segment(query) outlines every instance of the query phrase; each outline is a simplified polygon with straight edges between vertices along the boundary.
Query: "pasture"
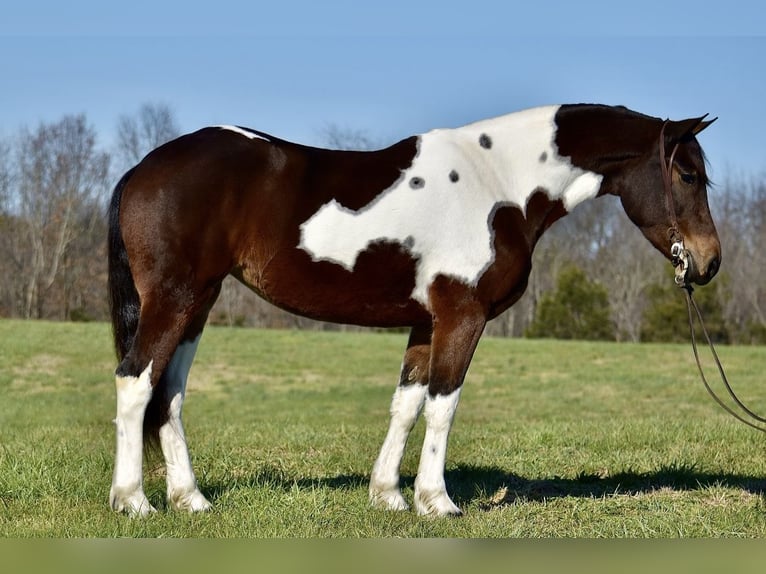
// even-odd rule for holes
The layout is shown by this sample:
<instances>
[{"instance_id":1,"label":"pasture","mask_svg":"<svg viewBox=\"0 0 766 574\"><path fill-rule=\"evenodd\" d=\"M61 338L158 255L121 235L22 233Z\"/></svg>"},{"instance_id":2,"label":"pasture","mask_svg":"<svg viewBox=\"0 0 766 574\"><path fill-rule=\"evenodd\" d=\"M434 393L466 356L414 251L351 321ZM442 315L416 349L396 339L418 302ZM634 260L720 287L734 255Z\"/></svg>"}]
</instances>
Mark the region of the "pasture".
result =
<instances>
[{"instance_id":1,"label":"pasture","mask_svg":"<svg viewBox=\"0 0 766 574\"><path fill-rule=\"evenodd\" d=\"M147 458L146 494L160 512L145 519L130 519L112 512L107 503L114 453L114 359L108 325L0 321L0 536L9 537L766 537L766 437L730 418L711 401L701 386L689 345L643 345L483 338L468 374L450 441L446 473L449 492L466 515L457 519L436 519L372 509L367 502L367 479L387 427L389 405L407 336L390 333L333 333L207 328L191 373L184 420L200 488L215 507L209 514L189 515L166 511L160 456ZM736 391L757 411L766 412L766 348L728 347L718 349ZM423 428L418 422L402 465L405 497L411 502Z\"/></svg>"}]
</instances>

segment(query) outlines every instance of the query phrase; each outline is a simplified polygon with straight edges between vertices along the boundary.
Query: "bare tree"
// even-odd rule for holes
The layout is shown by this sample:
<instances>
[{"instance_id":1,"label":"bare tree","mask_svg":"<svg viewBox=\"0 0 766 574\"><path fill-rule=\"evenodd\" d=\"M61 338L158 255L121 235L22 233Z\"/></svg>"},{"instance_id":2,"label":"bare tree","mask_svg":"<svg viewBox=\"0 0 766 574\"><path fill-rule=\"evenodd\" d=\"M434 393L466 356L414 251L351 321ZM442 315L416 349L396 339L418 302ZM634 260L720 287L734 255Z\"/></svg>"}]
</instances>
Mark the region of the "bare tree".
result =
<instances>
[{"instance_id":1,"label":"bare tree","mask_svg":"<svg viewBox=\"0 0 766 574\"><path fill-rule=\"evenodd\" d=\"M722 283L719 290L724 317L735 341L750 342L754 331L766 332L766 282L763 275L766 270L766 255L762 247L766 238L766 175L749 179L728 177L723 183L720 192L712 195L711 201L723 250L721 274L715 281ZM763 334L755 339L763 340Z\"/></svg>"},{"instance_id":2,"label":"bare tree","mask_svg":"<svg viewBox=\"0 0 766 574\"><path fill-rule=\"evenodd\" d=\"M127 170L138 162L151 150L179 136L180 131L172 110L167 104L159 103L143 103L135 115L123 115L119 118L117 128L117 150L116 155L121 168Z\"/></svg>"},{"instance_id":3,"label":"bare tree","mask_svg":"<svg viewBox=\"0 0 766 574\"><path fill-rule=\"evenodd\" d=\"M76 239L89 236L100 215L101 199L108 183L109 156L97 150L95 130L86 123L85 115L65 116L60 122L40 125L35 131L22 130L17 149L18 180L16 185L18 241L12 243L13 257L23 283L23 301L21 315L28 318L44 316L46 300L50 290L66 268L69 278L62 287L66 290L79 272L68 257ZM66 306L61 312L66 317Z\"/></svg>"},{"instance_id":4,"label":"bare tree","mask_svg":"<svg viewBox=\"0 0 766 574\"><path fill-rule=\"evenodd\" d=\"M599 259L601 264L596 274L600 281L607 289L616 339L639 342L645 309L648 303L647 294L650 286L668 280L669 275L662 270L667 271L669 264L628 220L621 211L619 215L622 222L614 231L608 248L604 249Z\"/></svg>"},{"instance_id":5,"label":"bare tree","mask_svg":"<svg viewBox=\"0 0 766 574\"><path fill-rule=\"evenodd\" d=\"M374 149L379 146L375 140L369 136L365 130L341 127L331 122L318 131L324 144L331 149L355 151L365 151Z\"/></svg>"},{"instance_id":6,"label":"bare tree","mask_svg":"<svg viewBox=\"0 0 766 574\"><path fill-rule=\"evenodd\" d=\"M11 185L12 179L12 175L10 159L10 146L6 141L0 140L0 214L10 212Z\"/></svg>"},{"instance_id":7,"label":"bare tree","mask_svg":"<svg viewBox=\"0 0 766 574\"><path fill-rule=\"evenodd\" d=\"M0 316L6 316L11 314L16 296L13 278L17 276L18 270L15 264L12 246L16 235L17 219L13 214L14 208L11 194L13 175L10 159L10 145L5 141L0 141L0 277L4 278L0 283Z\"/></svg>"}]
</instances>

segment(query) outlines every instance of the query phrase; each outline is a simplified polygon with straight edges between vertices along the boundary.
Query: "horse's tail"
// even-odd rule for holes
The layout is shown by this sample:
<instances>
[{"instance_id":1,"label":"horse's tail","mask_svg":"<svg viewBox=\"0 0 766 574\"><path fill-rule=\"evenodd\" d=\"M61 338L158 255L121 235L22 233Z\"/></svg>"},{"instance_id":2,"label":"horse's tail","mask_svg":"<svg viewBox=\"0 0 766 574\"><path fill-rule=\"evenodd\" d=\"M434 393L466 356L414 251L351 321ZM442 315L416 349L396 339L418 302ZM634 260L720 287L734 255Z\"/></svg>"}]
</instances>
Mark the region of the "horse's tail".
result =
<instances>
[{"instance_id":1,"label":"horse's tail","mask_svg":"<svg viewBox=\"0 0 766 574\"><path fill-rule=\"evenodd\" d=\"M130 349L137 331L140 314L140 300L129 264L127 253L119 222L120 209L123 190L133 173L135 167L127 172L115 186L108 211L108 284L111 318L115 349L119 361L122 361ZM168 400L164 391L165 383L165 373L163 373L156 386L144 415L144 443L148 453L155 453L159 444L159 428L168 420Z\"/></svg>"},{"instance_id":2,"label":"horse's tail","mask_svg":"<svg viewBox=\"0 0 766 574\"><path fill-rule=\"evenodd\" d=\"M120 362L129 351L137 329L140 310L140 302L133 277L130 268L126 249L119 223L120 208L123 191L135 168L128 171L115 186L109 207L108 216L108 286L111 318L115 349Z\"/></svg>"}]
</instances>

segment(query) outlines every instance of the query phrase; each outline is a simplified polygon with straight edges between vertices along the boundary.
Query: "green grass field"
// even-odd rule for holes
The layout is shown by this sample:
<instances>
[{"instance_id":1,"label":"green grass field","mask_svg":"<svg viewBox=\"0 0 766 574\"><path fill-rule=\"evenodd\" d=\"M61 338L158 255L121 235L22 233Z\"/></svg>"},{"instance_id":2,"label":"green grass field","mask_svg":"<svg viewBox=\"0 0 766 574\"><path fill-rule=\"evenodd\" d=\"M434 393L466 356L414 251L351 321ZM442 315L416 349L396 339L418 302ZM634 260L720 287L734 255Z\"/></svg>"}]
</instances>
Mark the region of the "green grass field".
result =
<instances>
[{"instance_id":1,"label":"green grass field","mask_svg":"<svg viewBox=\"0 0 766 574\"><path fill-rule=\"evenodd\" d=\"M699 381L689 346L490 339L481 342L465 385L452 434L446 476L451 496L466 514L460 519L436 519L370 509L367 500L367 478L386 430L390 398L395 386L406 336L399 334L361 334L207 328L192 372L185 411L186 430L201 489L214 505L214 511L200 516L168 512L164 502L164 473L158 457L147 460L146 492L160 512L144 520L114 514L107 505L114 449L114 361L108 325L7 321L0 322L0 535L7 537L754 537L766 536L766 437L726 416L708 397ZM719 350L735 389L756 409L766 413L766 387L763 380L766 351L763 347L726 347ZM415 428L402 468L404 494L410 501L423 429L422 422Z\"/></svg>"}]
</instances>

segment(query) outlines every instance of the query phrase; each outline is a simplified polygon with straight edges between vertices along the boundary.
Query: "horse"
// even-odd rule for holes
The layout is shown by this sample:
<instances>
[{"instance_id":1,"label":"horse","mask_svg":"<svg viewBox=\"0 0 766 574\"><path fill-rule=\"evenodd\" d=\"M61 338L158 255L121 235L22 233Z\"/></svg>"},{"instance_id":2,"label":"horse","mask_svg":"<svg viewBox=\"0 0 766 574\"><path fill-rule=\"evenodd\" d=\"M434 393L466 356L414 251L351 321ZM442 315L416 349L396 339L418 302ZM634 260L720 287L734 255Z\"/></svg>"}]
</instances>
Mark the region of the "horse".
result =
<instances>
[{"instance_id":1,"label":"horse","mask_svg":"<svg viewBox=\"0 0 766 574\"><path fill-rule=\"evenodd\" d=\"M529 109L451 129L437 129L374 151L337 151L297 144L238 125L206 127L157 147L121 178L114 190L108 210L108 285L116 354L116 455L109 499L113 510L141 516L154 511L142 488L144 442L158 441L166 465L167 501L170 509L194 512L212 508L197 485L181 421L187 378L206 320L228 274L274 305L312 319L367 326L411 329L390 408L389 426L370 476L369 499L374 506L397 511L410 508L400 489L400 466L408 436L422 411L426 428L414 488L414 507L419 515L461 515L448 494L444 478L448 439L466 373L486 322L510 308L526 290L534 248L544 231L583 201L608 194L618 196L626 214L651 244L680 270L683 283L707 284L720 268L721 246L708 204L705 158L696 136L712 122L703 116L671 122L618 106L571 104Z\"/></svg>"}]
</instances>

